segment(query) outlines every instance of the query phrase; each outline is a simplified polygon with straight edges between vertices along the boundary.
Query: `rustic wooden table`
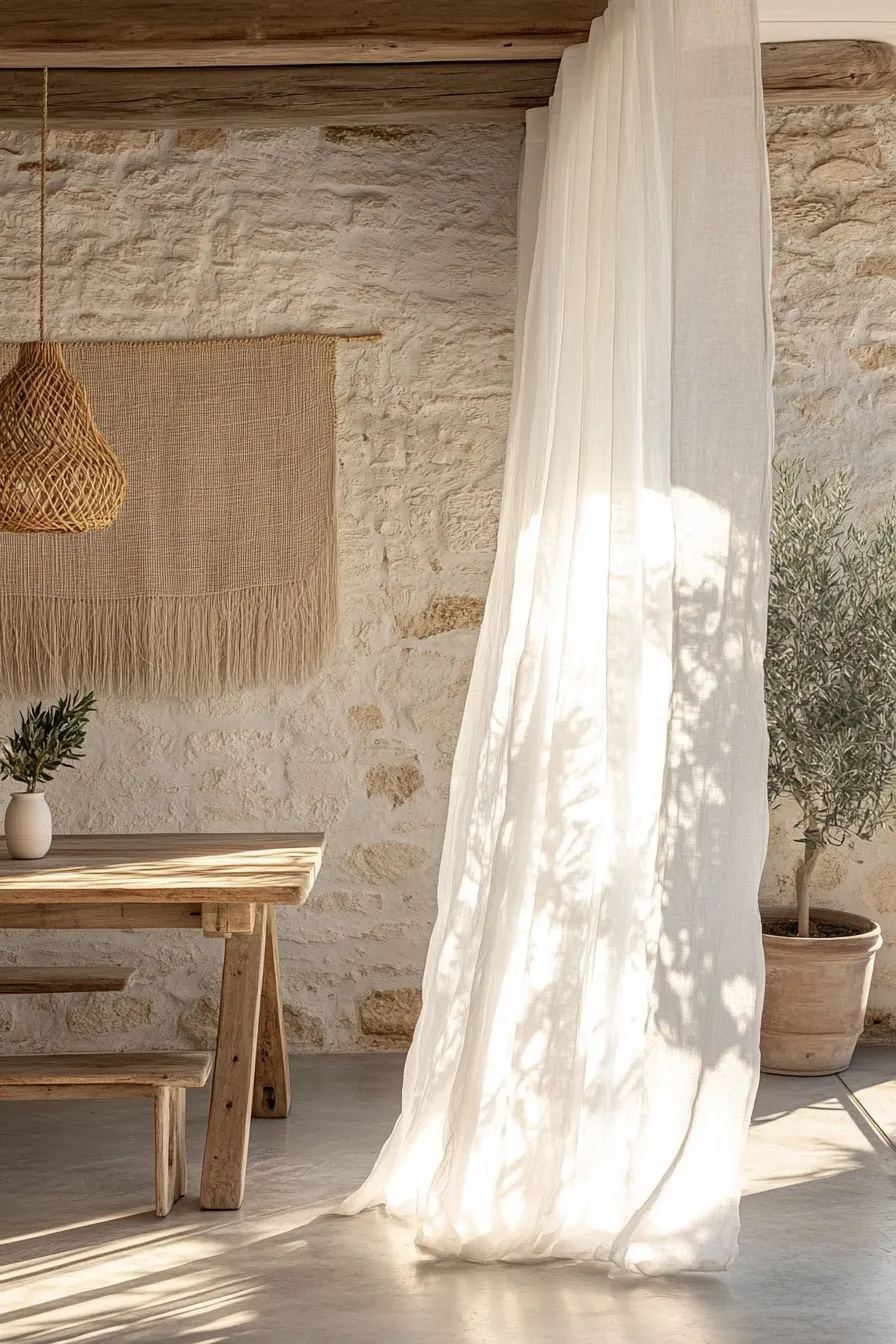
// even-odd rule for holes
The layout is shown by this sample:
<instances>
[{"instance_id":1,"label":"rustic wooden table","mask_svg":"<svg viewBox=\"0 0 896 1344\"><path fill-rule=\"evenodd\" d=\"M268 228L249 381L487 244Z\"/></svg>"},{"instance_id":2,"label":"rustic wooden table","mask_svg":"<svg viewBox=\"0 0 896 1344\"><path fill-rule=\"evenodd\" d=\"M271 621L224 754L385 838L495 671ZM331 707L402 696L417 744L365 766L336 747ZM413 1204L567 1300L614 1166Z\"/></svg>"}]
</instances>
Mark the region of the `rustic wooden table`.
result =
<instances>
[{"instance_id":1,"label":"rustic wooden table","mask_svg":"<svg viewBox=\"0 0 896 1344\"><path fill-rule=\"evenodd\" d=\"M176 834L139 836L59 836L44 859L33 861L0 860L0 928L121 929L196 928L208 936L226 938L221 986L216 1056L201 1185L201 1207L220 1210L239 1208L243 1199L251 1117L285 1117L290 1107L289 1074L280 992L276 928L276 905L301 905L307 898L320 867L325 837L320 834L244 835Z\"/></svg>"}]
</instances>

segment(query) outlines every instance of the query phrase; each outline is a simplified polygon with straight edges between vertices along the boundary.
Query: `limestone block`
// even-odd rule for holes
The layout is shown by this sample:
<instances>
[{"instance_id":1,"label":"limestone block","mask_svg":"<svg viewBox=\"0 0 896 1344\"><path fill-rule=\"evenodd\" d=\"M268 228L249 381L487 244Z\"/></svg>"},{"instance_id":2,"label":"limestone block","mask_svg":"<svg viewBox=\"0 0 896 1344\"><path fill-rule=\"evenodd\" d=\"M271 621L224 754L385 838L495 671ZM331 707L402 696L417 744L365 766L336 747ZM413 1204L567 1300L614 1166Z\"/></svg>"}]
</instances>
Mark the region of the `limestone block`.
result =
<instances>
[{"instance_id":1,"label":"limestone block","mask_svg":"<svg viewBox=\"0 0 896 1344\"><path fill-rule=\"evenodd\" d=\"M200 150L219 150L225 147L228 139L227 132L220 128L208 127L199 128L184 128L178 131L176 143L177 148L189 152Z\"/></svg>"},{"instance_id":2,"label":"limestone block","mask_svg":"<svg viewBox=\"0 0 896 1344\"><path fill-rule=\"evenodd\" d=\"M774 222L779 229L791 229L803 232L829 221L833 214L831 204L825 201L810 199L800 199L792 201L776 201L773 212Z\"/></svg>"},{"instance_id":3,"label":"limestone block","mask_svg":"<svg viewBox=\"0 0 896 1344\"><path fill-rule=\"evenodd\" d=\"M877 277L891 279L896 279L896 254L888 256L878 256L866 258L860 262L856 272L859 277Z\"/></svg>"},{"instance_id":4,"label":"limestone block","mask_svg":"<svg viewBox=\"0 0 896 1344\"><path fill-rule=\"evenodd\" d=\"M404 147L425 145L432 137L432 131L424 127L397 123L393 125L340 126L329 126L324 128L323 133L324 139L329 143L344 146L353 146L364 147L371 144L398 145Z\"/></svg>"},{"instance_id":5,"label":"limestone block","mask_svg":"<svg viewBox=\"0 0 896 1344\"><path fill-rule=\"evenodd\" d=\"M365 775L365 783L368 797L382 797L391 802L393 807L400 807L424 786L424 778L417 760L398 764L382 764L371 767Z\"/></svg>"},{"instance_id":6,"label":"limestone block","mask_svg":"<svg viewBox=\"0 0 896 1344\"><path fill-rule=\"evenodd\" d=\"M443 503L441 520L442 530L449 550L460 553L477 552L492 552L496 544L501 497L499 491L473 490L454 493Z\"/></svg>"},{"instance_id":7,"label":"limestone block","mask_svg":"<svg viewBox=\"0 0 896 1344\"><path fill-rule=\"evenodd\" d=\"M892 190L879 189L865 192L852 201L851 212L855 217L873 223L885 225L881 235L882 239L885 243L892 235L891 225L896 207L896 194Z\"/></svg>"},{"instance_id":8,"label":"limestone block","mask_svg":"<svg viewBox=\"0 0 896 1344\"><path fill-rule=\"evenodd\" d=\"M875 226L867 221L855 219L848 219L835 222L815 235L815 242L819 245L827 244L839 248L848 244L865 242L875 237L877 233Z\"/></svg>"},{"instance_id":9,"label":"limestone block","mask_svg":"<svg viewBox=\"0 0 896 1344\"><path fill-rule=\"evenodd\" d=\"M896 367L896 344L882 342L855 347L849 352L852 358L864 371L876 371Z\"/></svg>"},{"instance_id":10,"label":"limestone block","mask_svg":"<svg viewBox=\"0 0 896 1344\"><path fill-rule=\"evenodd\" d=\"M422 992L416 988L397 988L399 989L373 991L363 999L360 1008L360 1026L363 1035L393 1038L409 1042L413 1034L422 1006Z\"/></svg>"},{"instance_id":11,"label":"limestone block","mask_svg":"<svg viewBox=\"0 0 896 1344\"><path fill-rule=\"evenodd\" d=\"M323 1048L325 1035L323 1020L299 1007L284 1002L283 1011L285 1031L289 1047L307 1051Z\"/></svg>"},{"instance_id":12,"label":"limestone block","mask_svg":"<svg viewBox=\"0 0 896 1344\"><path fill-rule=\"evenodd\" d=\"M134 150L149 150L157 144L158 133L151 130L126 129L101 131L97 130L60 129L51 131L51 143L54 148L76 151L96 155L111 155Z\"/></svg>"},{"instance_id":13,"label":"limestone block","mask_svg":"<svg viewBox=\"0 0 896 1344\"><path fill-rule=\"evenodd\" d=\"M870 1007L866 1014L863 1039L867 1041L890 1042L896 1039L896 1013L885 1009Z\"/></svg>"},{"instance_id":14,"label":"limestone block","mask_svg":"<svg viewBox=\"0 0 896 1344\"><path fill-rule=\"evenodd\" d=\"M454 678L446 685L440 695L425 698L407 707L408 718L417 732L435 732L439 734L458 734L469 687L472 663L470 663L462 675Z\"/></svg>"},{"instance_id":15,"label":"limestone block","mask_svg":"<svg viewBox=\"0 0 896 1344\"><path fill-rule=\"evenodd\" d=\"M67 1026L75 1035L92 1039L101 1039L108 1033L131 1033L148 1027L153 1021L156 1014L156 1004L152 999L105 993L74 995L66 1015Z\"/></svg>"},{"instance_id":16,"label":"limestone block","mask_svg":"<svg viewBox=\"0 0 896 1344\"><path fill-rule=\"evenodd\" d=\"M189 1045L197 1049L213 1049L216 1041L219 1003L217 998L205 997L193 1000L179 1017L180 1032Z\"/></svg>"},{"instance_id":17,"label":"limestone block","mask_svg":"<svg viewBox=\"0 0 896 1344\"><path fill-rule=\"evenodd\" d=\"M827 848L820 857L812 878L813 888L819 892L831 893L842 885L849 875L850 867L850 855L839 850Z\"/></svg>"},{"instance_id":18,"label":"limestone block","mask_svg":"<svg viewBox=\"0 0 896 1344\"><path fill-rule=\"evenodd\" d=\"M315 887L309 899L309 907L331 912L371 914L382 912L384 905L382 894L356 891L318 892Z\"/></svg>"},{"instance_id":19,"label":"limestone block","mask_svg":"<svg viewBox=\"0 0 896 1344\"><path fill-rule=\"evenodd\" d=\"M874 126L853 125L845 127L839 130L832 131L826 140L826 145L840 154L857 153L864 150L872 150L872 157L876 158L878 145Z\"/></svg>"},{"instance_id":20,"label":"limestone block","mask_svg":"<svg viewBox=\"0 0 896 1344\"><path fill-rule=\"evenodd\" d=\"M813 186L837 189L854 187L858 185L865 185L876 176L875 171L866 164L852 159L836 158L820 164L807 175Z\"/></svg>"},{"instance_id":21,"label":"limestone block","mask_svg":"<svg viewBox=\"0 0 896 1344\"><path fill-rule=\"evenodd\" d=\"M888 863L873 870L868 879L868 894L874 906L879 913L896 914L896 864Z\"/></svg>"},{"instance_id":22,"label":"limestone block","mask_svg":"<svg viewBox=\"0 0 896 1344\"><path fill-rule=\"evenodd\" d=\"M367 732L384 728L385 721L382 712L377 705L357 705L349 707L346 711L346 716L351 724L360 731Z\"/></svg>"},{"instance_id":23,"label":"limestone block","mask_svg":"<svg viewBox=\"0 0 896 1344\"><path fill-rule=\"evenodd\" d=\"M472 596L449 596L431 599L422 612L397 618L396 623L400 634L405 638L423 639L454 630L475 629L481 626L484 610L484 598Z\"/></svg>"},{"instance_id":24,"label":"limestone block","mask_svg":"<svg viewBox=\"0 0 896 1344\"><path fill-rule=\"evenodd\" d=\"M430 858L429 853L417 845L389 841L357 846L343 859L342 869L345 874L372 885L397 883L402 881L424 866Z\"/></svg>"}]
</instances>

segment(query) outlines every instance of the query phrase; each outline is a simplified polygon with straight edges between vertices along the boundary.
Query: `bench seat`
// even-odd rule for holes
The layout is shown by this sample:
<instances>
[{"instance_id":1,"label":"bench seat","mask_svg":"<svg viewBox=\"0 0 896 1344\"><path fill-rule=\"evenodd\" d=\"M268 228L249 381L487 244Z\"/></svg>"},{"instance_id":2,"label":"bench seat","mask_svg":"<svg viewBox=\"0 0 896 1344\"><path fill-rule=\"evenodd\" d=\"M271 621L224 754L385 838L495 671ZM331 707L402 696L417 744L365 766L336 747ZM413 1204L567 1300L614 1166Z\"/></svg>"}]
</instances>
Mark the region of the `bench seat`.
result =
<instances>
[{"instance_id":1,"label":"bench seat","mask_svg":"<svg viewBox=\"0 0 896 1344\"><path fill-rule=\"evenodd\" d=\"M213 1056L207 1052L156 1052L146 1053L35 1055L0 1057L0 1101L59 1100L153 1097L155 1112L156 1213L164 1217L186 1190L185 1088L203 1086L209 1077Z\"/></svg>"},{"instance_id":2,"label":"bench seat","mask_svg":"<svg viewBox=\"0 0 896 1344\"><path fill-rule=\"evenodd\" d=\"M114 966L42 967L0 966L0 995L87 992L118 992L126 989L134 974L134 969Z\"/></svg>"}]
</instances>

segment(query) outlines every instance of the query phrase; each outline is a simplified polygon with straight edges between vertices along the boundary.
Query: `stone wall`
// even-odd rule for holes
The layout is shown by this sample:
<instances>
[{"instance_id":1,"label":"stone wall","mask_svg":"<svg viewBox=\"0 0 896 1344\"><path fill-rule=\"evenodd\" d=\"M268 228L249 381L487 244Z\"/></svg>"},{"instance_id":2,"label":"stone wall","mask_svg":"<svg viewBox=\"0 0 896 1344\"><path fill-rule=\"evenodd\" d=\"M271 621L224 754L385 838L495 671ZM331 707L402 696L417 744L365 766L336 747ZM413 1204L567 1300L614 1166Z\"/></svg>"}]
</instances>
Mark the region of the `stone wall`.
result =
<instances>
[{"instance_id":1,"label":"stone wall","mask_svg":"<svg viewBox=\"0 0 896 1344\"><path fill-rule=\"evenodd\" d=\"M52 139L49 302L53 334L61 338L243 335L286 330L383 330L382 344L341 348L338 388L342 493L342 640L327 672L301 691L258 692L189 705L104 700L84 765L52 787L58 829L138 831L326 828L330 849L310 905L281 919L288 1030L293 1050L389 1049L406 1043L418 1011L420 973L435 909L435 886L452 756L493 554L511 373L519 130L509 127L414 130L392 127L369 131L58 133ZM779 341L777 388L780 448L826 471L852 464L861 510L873 519L893 498L896 415L896 102L877 107L775 111L768 116L776 231L775 310ZM118 960L139 967L129 995L0 1001L0 1038L11 1048L126 1046L207 1043L213 1034L221 946L190 933L15 936L0 941L4 961ZM0 134L0 275L4 300L0 338L34 334L37 146L32 136ZM875 1030L896 1029L896 838L828 854L817 873L821 899L881 918L886 936L871 997ZM786 812L777 812L763 890L766 901L788 890L796 857ZM1 705L0 724L9 724L17 706Z\"/></svg>"},{"instance_id":2,"label":"stone wall","mask_svg":"<svg viewBox=\"0 0 896 1344\"><path fill-rule=\"evenodd\" d=\"M771 110L768 121L775 229L774 309L778 339L777 375L778 448L783 455L805 458L815 472L831 473L846 465L853 469L859 515L870 523L892 504L896 491L896 102L867 107ZM819 904L839 906L880 920L886 944L879 955L872 990L869 1029L878 1035L896 1032L896 837L886 832L874 841L827 853L820 862L815 880ZM763 886L764 900L791 899L792 876L797 860L790 813L785 808L773 813L772 843Z\"/></svg>"},{"instance_id":3,"label":"stone wall","mask_svg":"<svg viewBox=\"0 0 896 1344\"><path fill-rule=\"evenodd\" d=\"M51 136L48 299L51 335L61 339L252 335L288 330L383 331L381 344L340 346L338 388L341 483L342 643L324 674L302 690L260 691L189 704L104 699L78 773L64 772L50 791L58 831L326 829L330 841L321 878L307 908L284 913L280 922L289 1037L294 1050L385 1049L406 1043L418 1009L420 973L432 922L451 761L493 554L510 390L515 279L515 219L521 131L505 127L260 132L56 133ZM101 1038L110 1048L208 1043L213 1033L222 944L188 932L72 934L54 932L2 936L3 961L74 963L110 959L139 968L128 995L0 1000L0 1038L6 1048L86 1048ZM37 143L32 135L0 134L0 338L31 338L36 331ZM19 706L1 704L0 730L7 731Z\"/></svg>"}]
</instances>

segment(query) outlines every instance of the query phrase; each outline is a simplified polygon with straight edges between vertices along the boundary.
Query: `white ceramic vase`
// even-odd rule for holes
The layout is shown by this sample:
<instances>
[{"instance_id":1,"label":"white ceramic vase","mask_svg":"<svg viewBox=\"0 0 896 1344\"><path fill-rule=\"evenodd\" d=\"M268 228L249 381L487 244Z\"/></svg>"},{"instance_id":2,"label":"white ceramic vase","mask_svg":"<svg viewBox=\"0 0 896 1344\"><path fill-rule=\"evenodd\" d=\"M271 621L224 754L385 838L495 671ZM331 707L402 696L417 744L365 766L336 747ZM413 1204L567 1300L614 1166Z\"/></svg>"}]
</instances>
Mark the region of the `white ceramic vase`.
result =
<instances>
[{"instance_id":1,"label":"white ceramic vase","mask_svg":"<svg viewBox=\"0 0 896 1344\"><path fill-rule=\"evenodd\" d=\"M52 840L52 816L43 792L17 792L11 796L5 815L5 840L9 857L13 859L39 859L46 855L50 848Z\"/></svg>"}]
</instances>

